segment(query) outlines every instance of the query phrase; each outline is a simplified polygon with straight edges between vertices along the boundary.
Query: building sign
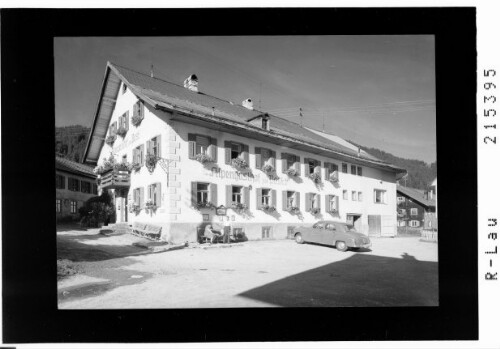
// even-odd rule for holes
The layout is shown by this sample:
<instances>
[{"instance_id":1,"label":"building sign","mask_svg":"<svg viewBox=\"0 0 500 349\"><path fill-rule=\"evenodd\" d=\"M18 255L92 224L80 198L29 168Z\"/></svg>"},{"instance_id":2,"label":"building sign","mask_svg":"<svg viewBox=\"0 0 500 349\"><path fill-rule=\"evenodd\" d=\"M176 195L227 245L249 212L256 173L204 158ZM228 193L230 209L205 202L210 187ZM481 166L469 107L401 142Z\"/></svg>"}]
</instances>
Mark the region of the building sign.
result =
<instances>
[{"instance_id":1,"label":"building sign","mask_svg":"<svg viewBox=\"0 0 500 349\"><path fill-rule=\"evenodd\" d=\"M210 171L210 176L220 179L224 179L225 178L237 180L248 181L253 183L266 184L270 184L285 185L289 182L290 178L288 176L281 178L272 179L263 173L259 173L255 175L250 172L244 172L227 170L223 170L217 167L213 167Z\"/></svg>"},{"instance_id":2,"label":"building sign","mask_svg":"<svg viewBox=\"0 0 500 349\"><path fill-rule=\"evenodd\" d=\"M227 208L226 208L222 205L216 208L216 215L221 216L225 216L227 211Z\"/></svg>"},{"instance_id":3,"label":"building sign","mask_svg":"<svg viewBox=\"0 0 500 349\"><path fill-rule=\"evenodd\" d=\"M129 137L117 146L115 147L113 147L113 153L117 153L123 150L129 146L140 138L140 134L141 133L137 132L135 133L134 133Z\"/></svg>"}]
</instances>

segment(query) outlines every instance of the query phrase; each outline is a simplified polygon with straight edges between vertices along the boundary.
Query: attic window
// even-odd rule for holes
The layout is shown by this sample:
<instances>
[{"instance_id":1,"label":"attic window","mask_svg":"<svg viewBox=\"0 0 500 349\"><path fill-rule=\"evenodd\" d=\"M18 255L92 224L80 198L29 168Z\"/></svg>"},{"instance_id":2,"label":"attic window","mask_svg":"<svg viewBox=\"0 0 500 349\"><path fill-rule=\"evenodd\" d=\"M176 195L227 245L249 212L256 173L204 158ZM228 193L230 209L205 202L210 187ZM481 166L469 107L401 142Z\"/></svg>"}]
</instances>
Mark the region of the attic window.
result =
<instances>
[{"instance_id":1,"label":"attic window","mask_svg":"<svg viewBox=\"0 0 500 349\"><path fill-rule=\"evenodd\" d=\"M127 85L123 83L122 88L122 94L124 94L127 90Z\"/></svg>"}]
</instances>

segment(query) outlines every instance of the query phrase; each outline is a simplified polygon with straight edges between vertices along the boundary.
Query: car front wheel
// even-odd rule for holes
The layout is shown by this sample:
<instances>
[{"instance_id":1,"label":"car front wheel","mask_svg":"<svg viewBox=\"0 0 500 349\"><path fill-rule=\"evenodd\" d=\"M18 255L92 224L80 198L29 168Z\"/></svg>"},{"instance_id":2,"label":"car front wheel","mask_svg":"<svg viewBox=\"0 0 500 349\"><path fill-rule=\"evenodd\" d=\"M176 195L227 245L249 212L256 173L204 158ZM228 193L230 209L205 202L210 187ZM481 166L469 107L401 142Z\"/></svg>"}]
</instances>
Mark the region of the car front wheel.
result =
<instances>
[{"instance_id":1,"label":"car front wheel","mask_svg":"<svg viewBox=\"0 0 500 349\"><path fill-rule=\"evenodd\" d=\"M342 252L348 251L347 250L348 248L345 242L341 241L337 241L335 245L337 250L341 251Z\"/></svg>"},{"instance_id":2,"label":"car front wheel","mask_svg":"<svg viewBox=\"0 0 500 349\"><path fill-rule=\"evenodd\" d=\"M300 233L296 233L298 234L295 234L295 239L296 243L301 244L305 243L304 242L304 240L301 234Z\"/></svg>"}]
</instances>

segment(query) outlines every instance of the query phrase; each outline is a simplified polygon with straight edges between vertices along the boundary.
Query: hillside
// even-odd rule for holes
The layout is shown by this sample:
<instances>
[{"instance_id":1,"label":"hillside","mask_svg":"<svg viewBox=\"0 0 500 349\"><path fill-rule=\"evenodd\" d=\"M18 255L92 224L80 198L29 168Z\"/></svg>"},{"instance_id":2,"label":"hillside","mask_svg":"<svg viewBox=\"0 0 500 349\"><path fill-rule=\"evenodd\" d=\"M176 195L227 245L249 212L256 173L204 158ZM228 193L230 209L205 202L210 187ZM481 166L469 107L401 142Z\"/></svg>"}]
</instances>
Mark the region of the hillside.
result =
<instances>
[{"instance_id":1,"label":"hillside","mask_svg":"<svg viewBox=\"0 0 500 349\"><path fill-rule=\"evenodd\" d=\"M82 160L85 149L90 131L90 128L79 125L73 125L75 126L57 127L55 129L55 153L63 157L73 161L79 162Z\"/></svg>"},{"instance_id":2,"label":"hillside","mask_svg":"<svg viewBox=\"0 0 500 349\"><path fill-rule=\"evenodd\" d=\"M437 175L437 161L430 164L420 160L412 159L407 159L395 156L382 150L375 148L371 148L360 145L350 141L350 143L354 144L370 154L381 160L385 161L397 166L405 169L408 171L408 175L406 179L406 184L404 179L399 181L401 185L418 189L426 190Z\"/></svg>"},{"instance_id":3,"label":"hillside","mask_svg":"<svg viewBox=\"0 0 500 349\"><path fill-rule=\"evenodd\" d=\"M371 148L360 145L353 142L349 141L379 159L393 164L399 167L407 169L408 175L406 182L406 186L421 189L427 189L429 185L436 176L437 172L437 163L428 164L420 160L400 158L377 148ZM56 127L55 134L56 134L55 145L56 153L68 159L79 162L82 158L90 131L90 128L78 125L63 127ZM405 185L404 180L400 180L400 184Z\"/></svg>"}]
</instances>

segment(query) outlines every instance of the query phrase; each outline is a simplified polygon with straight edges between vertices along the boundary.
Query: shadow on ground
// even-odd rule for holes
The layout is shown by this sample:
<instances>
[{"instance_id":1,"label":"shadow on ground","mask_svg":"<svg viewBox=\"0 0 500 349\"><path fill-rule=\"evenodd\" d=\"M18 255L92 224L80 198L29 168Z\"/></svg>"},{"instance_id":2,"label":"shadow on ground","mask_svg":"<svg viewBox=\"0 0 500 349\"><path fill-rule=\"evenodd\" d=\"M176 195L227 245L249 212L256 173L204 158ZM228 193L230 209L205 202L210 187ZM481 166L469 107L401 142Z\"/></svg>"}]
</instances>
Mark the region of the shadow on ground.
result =
<instances>
[{"instance_id":1,"label":"shadow on ground","mask_svg":"<svg viewBox=\"0 0 500 349\"><path fill-rule=\"evenodd\" d=\"M395 306L438 306L438 262L418 261L412 256L405 253L399 258L393 258L362 254L354 254L349 258L287 277L253 289L243 292L239 296L268 303L275 306L292 307L340 307L351 306L362 307Z\"/></svg>"}]
</instances>

